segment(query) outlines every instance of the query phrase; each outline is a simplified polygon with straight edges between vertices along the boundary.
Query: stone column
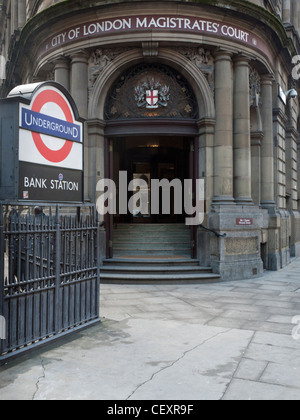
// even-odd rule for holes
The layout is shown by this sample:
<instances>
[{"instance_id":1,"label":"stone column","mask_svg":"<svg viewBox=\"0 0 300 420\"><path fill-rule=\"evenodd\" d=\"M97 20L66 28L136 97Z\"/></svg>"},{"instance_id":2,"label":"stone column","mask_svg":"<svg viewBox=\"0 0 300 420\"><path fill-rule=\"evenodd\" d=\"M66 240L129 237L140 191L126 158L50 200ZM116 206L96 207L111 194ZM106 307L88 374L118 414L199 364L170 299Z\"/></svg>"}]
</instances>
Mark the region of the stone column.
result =
<instances>
[{"instance_id":1,"label":"stone column","mask_svg":"<svg viewBox=\"0 0 300 420\"><path fill-rule=\"evenodd\" d=\"M214 156L214 142L215 120L206 118L198 121L199 133L199 178L205 178L205 191L206 211L208 212L211 207L214 191L214 181L213 177L214 173L214 166L213 162ZM210 242L211 234L203 229L198 229L197 233L198 257L201 263L201 265L206 266L210 264ZM208 214L206 213L203 223L206 227L208 223Z\"/></svg>"},{"instance_id":2,"label":"stone column","mask_svg":"<svg viewBox=\"0 0 300 420\"><path fill-rule=\"evenodd\" d=\"M80 117L87 118L88 114L88 59L89 55L84 51L81 51L76 53L71 56L71 94L77 105Z\"/></svg>"},{"instance_id":3,"label":"stone column","mask_svg":"<svg viewBox=\"0 0 300 420\"><path fill-rule=\"evenodd\" d=\"M291 22L294 26L296 30L299 30L299 11L300 9L299 0L294 0L293 3L293 13L291 15Z\"/></svg>"},{"instance_id":4,"label":"stone column","mask_svg":"<svg viewBox=\"0 0 300 420\"><path fill-rule=\"evenodd\" d=\"M258 131L259 132L251 132L251 163L252 177L251 175L252 183L252 197L254 205L260 206L261 200L261 146L263 141L263 137L264 137L263 133Z\"/></svg>"},{"instance_id":5,"label":"stone column","mask_svg":"<svg viewBox=\"0 0 300 420\"><path fill-rule=\"evenodd\" d=\"M218 51L215 55L215 92L216 114L215 139L214 148L214 197L213 204L222 205L234 204L233 193L233 79L231 53L224 51Z\"/></svg>"},{"instance_id":6,"label":"stone column","mask_svg":"<svg viewBox=\"0 0 300 420\"><path fill-rule=\"evenodd\" d=\"M95 119L86 121L87 129L87 134L85 140L85 159L84 174L85 196L85 200L94 203L96 203L100 193L96 191L98 181L105 178L105 165L104 161L105 157L105 144L104 135L105 121ZM106 228L100 229L99 250L101 258L106 258L106 246L107 242L106 237ZM104 221L103 215L100 221Z\"/></svg>"},{"instance_id":7,"label":"stone column","mask_svg":"<svg viewBox=\"0 0 300 420\"><path fill-rule=\"evenodd\" d=\"M239 55L234 58L234 71L233 122L233 139L234 161L234 197L237 204L242 205L252 204L251 189L251 154L250 131L250 108L249 85L249 60L246 56Z\"/></svg>"},{"instance_id":8,"label":"stone column","mask_svg":"<svg viewBox=\"0 0 300 420\"><path fill-rule=\"evenodd\" d=\"M283 18L282 16L283 23L291 23L291 0L283 0L283 6L282 11L283 9Z\"/></svg>"},{"instance_id":9,"label":"stone column","mask_svg":"<svg viewBox=\"0 0 300 420\"><path fill-rule=\"evenodd\" d=\"M87 120L87 136L85 140L85 199L87 199L94 203L96 202L97 198L96 188L98 181L105 178L105 167L104 158L105 154L104 145L104 134L105 122L101 120L95 119L97 120Z\"/></svg>"},{"instance_id":10,"label":"stone column","mask_svg":"<svg viewBox=\"0 0 300 420\"><path fill-rule=\"evenodd\" d=\"M262 118L264 137L261 150L261 205L263 208L270 209L275 207L274 171L274 155L273 132L273 100L272 96L273 86L273 77L270 75L266 75L261 78Z\"/></svg>"},{"instance_id":11,"label":"stone column","mask_svg":"<svg viewBox=\"0 0 300 420\"><path fill-rule=\"evenodd\" d=\"M11 3L11 33L13 34L18 28L18 0L12 0Z\"/></svg>"},{"instance_id":12,"label":"stone column","mask_svg":"<svg viewBox=\"0 0 300 420\"><path fill-rule=\"evenodd\" d=\"M70 63L69 59L63 56L62 56L55 62L55 66L54 70L55 74L55 81L59 83L64 86L67 90L70 90Z\"/></svg>"},{"instance_id":13,"label":"stone column","mask_svg":"<svg viewBox=\"0 0 300 420\"><path fill-rule=\"evenodd\" d=\"M212 202L214 191L213 180L214 172L213 174L214 144L215 120L211 119L203 119L198 122L199 132L199 166L200 170L199 177L201 178L205 178L206 182L206 192L205 196L207 209L210 209Z\"/></svg>"},{"instance_id":14,"label":"stone column","mask_svg":"<svg viewBox=\"0 0 300 420\"><path fill-rule=\"evenodd\" d=\"M297 143L297 181L298 191L297 196L299 203L300 201L300 134L298 134Z\"/></svg>"},{"instance_id":15,"label":"stone column","mask_svg":"<svg viewBox=\"0 0 300 420\"><path fill-rule=\"evenodd\" d=\"M4 56L7 57L8 55L9 46L10 42L11 32L11 16L10 13L7 17L7 22L5 34L5 41L4 45L5 49L4 52Z\"/></svg>"},{"instance_id":16,"label":"stone column","mask_svg":"<svg viewBox=\"0 0 300 420\"><path fill-rule=\"evenodd\" d=\"M18 28L23 28L26 22L26 1L22 0L18 0Z\"/></svg>"}]
</instances>

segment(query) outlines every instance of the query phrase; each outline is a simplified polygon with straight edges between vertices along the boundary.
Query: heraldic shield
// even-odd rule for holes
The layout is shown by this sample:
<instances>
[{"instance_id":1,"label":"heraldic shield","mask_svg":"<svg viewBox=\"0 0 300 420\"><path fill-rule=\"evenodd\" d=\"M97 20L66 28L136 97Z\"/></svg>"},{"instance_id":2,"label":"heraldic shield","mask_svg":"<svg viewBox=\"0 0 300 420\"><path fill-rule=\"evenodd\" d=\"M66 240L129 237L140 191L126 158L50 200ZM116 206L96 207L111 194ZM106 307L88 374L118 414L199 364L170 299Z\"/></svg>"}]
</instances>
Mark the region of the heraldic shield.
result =
<instances>
[{"instance_id":1,"label":"heraldic shield","mask_svg":"<svg viewBox=\"0 0 300 420\"><path fill-rule=\"evenodd\" d=\"M146 101L147 103L146 108L151 109L157 109L159 106L158 102L159 100L159 95L158 97L159 91L157 90L147 90L146 93Z\"/></svg>"}]
</instances>

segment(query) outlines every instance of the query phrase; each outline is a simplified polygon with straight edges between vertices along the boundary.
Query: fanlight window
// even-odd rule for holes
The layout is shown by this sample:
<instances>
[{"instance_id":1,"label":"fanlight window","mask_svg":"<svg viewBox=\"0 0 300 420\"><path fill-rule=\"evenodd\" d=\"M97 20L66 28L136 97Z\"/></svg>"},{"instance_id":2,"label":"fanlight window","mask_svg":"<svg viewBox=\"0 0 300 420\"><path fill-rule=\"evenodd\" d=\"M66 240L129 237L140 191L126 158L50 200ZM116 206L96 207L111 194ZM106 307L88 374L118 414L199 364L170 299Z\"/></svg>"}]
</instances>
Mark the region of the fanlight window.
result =
<instances>
[{"instance_id":1,"label":"fanlight window","mask_svg":"<svg viewBox=\"0 0 300 420\"><path fill-rule=\"evenodd\" d=\"M191 88L185 78L178 72L164 65L158 64L142 64L132 68L124 74L120 76L110 91L106 102L105 113L106 120L114 120L146 118L198 119L198 110L196 98Z\"/></svg>"}]
</instances>

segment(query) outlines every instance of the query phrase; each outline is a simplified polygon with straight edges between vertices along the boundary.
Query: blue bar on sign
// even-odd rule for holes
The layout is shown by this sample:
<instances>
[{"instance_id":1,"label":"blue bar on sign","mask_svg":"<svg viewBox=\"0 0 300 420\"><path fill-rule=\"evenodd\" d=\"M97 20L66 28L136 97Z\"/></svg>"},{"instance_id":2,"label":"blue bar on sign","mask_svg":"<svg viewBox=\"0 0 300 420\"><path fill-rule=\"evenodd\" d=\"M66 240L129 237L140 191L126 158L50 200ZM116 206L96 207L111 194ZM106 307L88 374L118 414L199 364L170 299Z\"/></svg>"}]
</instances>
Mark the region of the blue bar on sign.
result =
<instances>
[{"instance_id":1,"label":"blue bar on sign","mask_svg":"<svg viewBox=\"0 0 300 420\"><path fill-rule=\"evenodd\" d=\"M82 142L81 131L81 127L78 125L43 114L39 113L23 108L22 109L22 128L39 133L72 141L77 142Z\"/></svg>"}]
</instances>

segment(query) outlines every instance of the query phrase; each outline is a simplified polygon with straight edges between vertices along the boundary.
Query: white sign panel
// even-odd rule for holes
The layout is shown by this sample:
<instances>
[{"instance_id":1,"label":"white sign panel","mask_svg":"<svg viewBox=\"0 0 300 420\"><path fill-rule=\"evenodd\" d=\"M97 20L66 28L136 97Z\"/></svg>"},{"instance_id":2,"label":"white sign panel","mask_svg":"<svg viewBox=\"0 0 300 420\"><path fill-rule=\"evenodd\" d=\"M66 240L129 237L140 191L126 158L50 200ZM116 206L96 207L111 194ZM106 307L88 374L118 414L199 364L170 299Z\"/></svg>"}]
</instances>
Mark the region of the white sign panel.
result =
<instances>
[{"instance_id":1,"label":"white sign panel","mask_svg":"<svg viewBox=\"0 0 300 420\"><path fill-rule=\"evenodd\" d=\"M56 167L58 166L62 168L79 170L83 170L82 147L83 147L82 143L75 143L71 144L72 147L65 141L61 139L55 138L45 135L40 136L42 141L39 147L36 145L31 132L21 129L20 132L19 157L19 161L44 165Z\"/></svg>"},{"instance_id":2,"label":"white sign panel","mask_svg":"<svg viewBox=\"0 0 300 420\"><path fill-rule=\"evenodd\" d=\"M19 160L23 162L64 168L76 170L83 170L83 128L82 124L76 120L69 102L62 92L52 86L42 86L34 96L29 106L22 104L20 106L20 121Z\"/></svg>"}]
</instances>

